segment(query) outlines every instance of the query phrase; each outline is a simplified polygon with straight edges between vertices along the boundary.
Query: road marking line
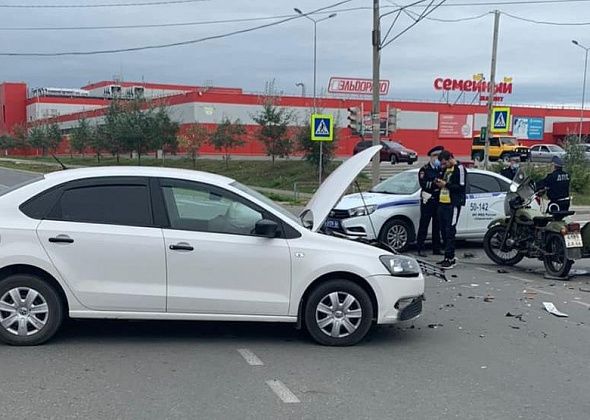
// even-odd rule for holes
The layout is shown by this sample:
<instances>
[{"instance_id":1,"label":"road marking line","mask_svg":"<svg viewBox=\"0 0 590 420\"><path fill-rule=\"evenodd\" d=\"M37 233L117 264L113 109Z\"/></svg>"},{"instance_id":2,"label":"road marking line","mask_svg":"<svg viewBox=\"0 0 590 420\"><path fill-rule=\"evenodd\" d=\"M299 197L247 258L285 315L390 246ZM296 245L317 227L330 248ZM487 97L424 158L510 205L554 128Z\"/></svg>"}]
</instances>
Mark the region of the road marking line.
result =
<instances>
[{"instance_id":1,"label":"road marking line","mask_svg":"<svg viewBox=\"0 0 590 420\"><path fill-rule=\"evenodd\" d=\"M588 308L590 308L590 304L585 302L574 300L570 302L577 303L584 306Z\"/></svg>"},{"instance_id":2,"label":"road marking line","mask_svg":"<svg viewBox=\"0 0 590 420\"><path fill-rule=\"evenodd\" d=\"M534 282L531 280L516 276L508 275L508 277L517 280L522 281L526 283Z\"/></svg>"},{"instance_id":3,"label":"road marking line","mask_svg":"<svg viewBox=\"0 0 590 420\"><path fill-rule=\"evenodd\" d=\"M240 354L246 361L249 365L254 366L263 366L264 364L253 352L248 349L244 348L240 348L242 349L237 349L237 350Z\"/></svg>"},{"instance_id":4,"label":"road marking line","mask_svg":"<svg viewBox=\"0 0 590 420\"><path fill-rule=\"evenodd\" d=\"M278 380L269 380L265 382L277 396L285 403L300 403L301 401L290 391L288 387Z\"/></svg>"},{"instance_id":5,"label":"road marking line","mask_svg":"<svg viewBox=\"0 0 590 420\"><path fill-rule=\"evenodd\" d=\"M528 290L538 293L548 295L555 296L555 294L551 292L548 292L534 288L530 287L525 290L530 291Z\"/></svg>"},{"instance_id":6,"label":"road marking line","mask_svg":"<svg viewBox=\"0 0 590 420\"><path fill-rule=\"evenodd\" d=\"M478 270L490 273L496 273L496 271L480 267L476 267L477 270L478 268Z\"/></svg>"}]
</instances>

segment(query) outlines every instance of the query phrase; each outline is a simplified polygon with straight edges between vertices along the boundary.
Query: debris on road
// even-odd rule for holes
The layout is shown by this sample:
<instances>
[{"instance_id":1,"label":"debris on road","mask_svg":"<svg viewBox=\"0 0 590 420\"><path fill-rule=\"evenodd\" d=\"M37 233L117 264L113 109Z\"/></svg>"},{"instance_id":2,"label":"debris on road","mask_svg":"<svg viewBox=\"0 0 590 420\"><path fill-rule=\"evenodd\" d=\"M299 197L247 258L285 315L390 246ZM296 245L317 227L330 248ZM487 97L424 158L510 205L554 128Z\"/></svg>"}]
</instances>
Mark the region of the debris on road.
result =
<instances>
[{"instance_id":1,"label":"debris on road","mask_svg":"<svg viewBox=\"0 0 590 420\"><path fill-rule=\"evenodd\" d=\"M558 317L568 317L568 315L564 313L559 311L552 302L543 302L543 305L548 312Z\"/></svg>"},{"instance_id":2,"label":"debris on road","mask_svg":"<svg viewBox=\"0 0 590 420\"><path fill-rule=\"evenodd\" d=\"M517 319L522 322L527 322L523 319L523 315L522 313L518 314L512 314L511 312L507 312L505 316L508 317L515 317L513 318Z\"/></svg>"},{"instance_id":3,"label":"debris on road","mask_svg":"<svg viewBox=\"0 0 590 420\"><path fill-rule=\"evenodd\" d=\"M476 283L471 283L470 286L473 287L477 287L480 285Z\"/></svg>"},{"instance_id":4,"label":"debris on road","mask_svg":"<svg viewBox=\"0 0 590 420\"><path fill-rule=\"evenodd\" d=\"M583 292L590 292L590 288L580 287L579 286L579 290Z\"/></svg>"},{"instance_id":5,"label":"debris on road","mask_svg":"<svg viewBox=\"0 0 590 420\"><path fill-rule=\"evenodd\" d=\"M486 295L488 296L484 297L483 301L486 302L492 302L495 298L495 297L491 295Z\"/></svg>"},{"instance_id":6,"label":"debris on road","mask_svg":"<svg viewBox=\"0 0 590 420\"><path fill-rule=\"evenodd\" d=\"M429 328L435 329L443 326L443 324L437 323L435 324L429 324L428 327Z\"/></svg>"},{"instance_id":7,"label":"debris on road","mask_svg":"<svg viewBox=\"0 0 590 420\"><path fill-rule=\"evenodd\" d=\"M497 272L501 274L506 274L510 272L504 269L498 269Z\"/></svg>"},{"instance_id":8,"label":"debris on road","mask_svg":"<svg viewBox=\"0 0 590 420\"><path fill-rule=\"evenodd\" d=\"M463 254L463 258L466 259L474 258L476 257L475 254L474 254L470 252L466 252Z\"/></svg>"},{"instance_id":9,"label":"debris on road","mask_svg":"<svg viewBox=\"0 0 590 420\"><path fill-rule=\"evenodd\" d=\"M515 329L520 329L520 327L518 326L510 325L509 324L510 328Z\"/></svg>"}]
</instances>

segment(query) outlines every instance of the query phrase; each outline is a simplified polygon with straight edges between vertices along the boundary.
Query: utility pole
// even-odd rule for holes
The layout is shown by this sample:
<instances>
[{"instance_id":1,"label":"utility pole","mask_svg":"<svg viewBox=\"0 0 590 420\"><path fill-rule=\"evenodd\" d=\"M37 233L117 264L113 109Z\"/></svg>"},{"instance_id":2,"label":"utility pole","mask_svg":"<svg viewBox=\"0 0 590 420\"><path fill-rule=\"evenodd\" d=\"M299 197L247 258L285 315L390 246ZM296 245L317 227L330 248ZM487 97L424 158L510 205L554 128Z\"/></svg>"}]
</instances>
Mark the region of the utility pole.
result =
<instances>
[{"instance_id":1,"label":"utility pole","mask_svg":"<svg viewBox=\"0 0 590 420\"><path fill-rule=\"evenodd\" d=\"M379 0L373 0L373 26L372 35L373 57L372 63L373 69L372 104L371 116L372 126L372 139L373 145L380 145L380 95L379 89L380 75L380 48L381 36L380 31ZM372 165L372 186L376 185L379 181L380 171L380 153L373 158Z\"/></svg>"},{"instance_id":2,"label":"utility pole","mask_svg":"<svg viewBox=\"0 0 590 420\"><path fill-rule=\"evenodd\" d=\"M488 170L489 158L490 137L492 130L493 121L492 120L492 115L495 91L495 78L496 72L497 48L499 28L500 12L499 10L494 10L494 27L493 40L491 64L489 87L487 107L488 107L487 123L487 127L485 139L484 164L484 169ZM509 124L507 120L505 124Z\"/></svg>"}]
</instances>

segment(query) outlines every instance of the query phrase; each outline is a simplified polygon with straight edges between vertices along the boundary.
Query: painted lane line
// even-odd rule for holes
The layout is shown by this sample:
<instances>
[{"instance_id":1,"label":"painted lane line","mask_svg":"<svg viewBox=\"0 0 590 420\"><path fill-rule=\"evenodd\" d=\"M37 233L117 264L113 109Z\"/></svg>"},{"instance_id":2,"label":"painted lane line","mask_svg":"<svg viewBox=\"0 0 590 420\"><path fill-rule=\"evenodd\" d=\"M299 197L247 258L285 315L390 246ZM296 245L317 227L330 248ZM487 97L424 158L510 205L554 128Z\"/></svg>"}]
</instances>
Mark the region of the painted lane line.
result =
<instances>
[{"instance_id":1,"label":"painted lane line","mask_svg":"<svg viewBox=\"0 0 590 420\"><path fill-rule=\"evenodd\" d=\"M530 287L525 290L529 291L529 290L533 292L547 295L554 296L555 296L555 294L551 292L548 292L534 288Z\"/></svg>"},{"instance_id":2,"label":"painted lane line","mask_svg":"<svg viewBox=\"0 0 590 420\"><path fill-rule=\"evenodd\" d=\"M244 348L240 348L242 349L237 349L237 350L241 356L245 359L248 364L252 366L263 366L264 364L253 352L248 349Z\"/></svg>"},{"instance_id":3,"label":"painted lane line","mask_svg":"<svg viewBox=\"0 0 590 420\"><path fill-rule=\"evenodd\" d=\"M277 396L285 403L299 403L301 402L290 389L279 380L269 380L265 382Z\"/></svg>"},{"instance_id":4,"label":"painted lane line","mask_svg":"<svg viewBox=\"0 0 590 420\"><path fill-rule=\"evenodd\" d=\"M590 304L585 302L573 300L571 302L579 304L585 306L585 307L590 308Z\"/></svg>"}]
</instances>

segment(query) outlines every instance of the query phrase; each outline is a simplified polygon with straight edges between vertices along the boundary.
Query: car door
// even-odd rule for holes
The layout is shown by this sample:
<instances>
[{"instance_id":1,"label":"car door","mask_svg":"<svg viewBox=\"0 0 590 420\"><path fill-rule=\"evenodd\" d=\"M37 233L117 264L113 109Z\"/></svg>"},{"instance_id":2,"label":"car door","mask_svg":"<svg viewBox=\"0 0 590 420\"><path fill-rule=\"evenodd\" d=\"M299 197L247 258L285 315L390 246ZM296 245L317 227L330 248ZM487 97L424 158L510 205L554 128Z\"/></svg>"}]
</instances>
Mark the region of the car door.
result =
<instances>
[{"instance_id":1,"label":"car door","mask_svg":"<svg viewBox=\"0 0 590 420\"><path fill-rule=\"evenodd\" d=\"M253 233L256 222L264 218L269 218L281 223L262 209L242 197L227 190L212 185L171 179L160 179L160 189L169 224L163 231L166 245L168 285L167 292L167 311L214 314L267 315L284 315L288 314L291 279L291 258L288 244L282 231L277 238L258 237Z\"/></svg>"},{"instance_id":2,"label":"car door","mask_svg":"<svg viewBox=\"0 0 590 420\"><path fill-rule=\"evenodd\" d=\"M166 296L166 268L163 231L154 225L148 182L147 178L125 177L102 177L70 182L61 187L62 191L57 203L37 228L38 237L52 262L79 301L88 308L97 310L143 312L164 312Z\"/></svg>"},{"instance_id":3,"label":"car door","mask_svg":"<svg viewBox=\"0 0 590 420\"><path fill-rule=\"evenodd\" d=\"M491 174L481 173L469 173L468 178L468 191L465 209L467 224L465 233L470 235L481 234L483 235L487 230L489 223L493 220L504 215L504 201L509 184L501 179Z\"/></svg>"},{"instance_id":4,"label":"car door","mask_svg":"<svg viewBox=\"0 0 590 420\"><path fill-rule=\"evenodd\" d=\"M531 161L536 162L537 162L541 161L540 148L540 146L536 145L537 146L532 146L530 149Z\"/></svg>"},{"instance_id":5,"label":"car door","mask_svg":"<svg viewBox=\"0 0 590 420\"><path fill-rule=\"evenodd\" d=\"M547 146L540 146L540 161L545 162L550 162L552 157L550 152Z\"/></svg>"}]
</instances>

